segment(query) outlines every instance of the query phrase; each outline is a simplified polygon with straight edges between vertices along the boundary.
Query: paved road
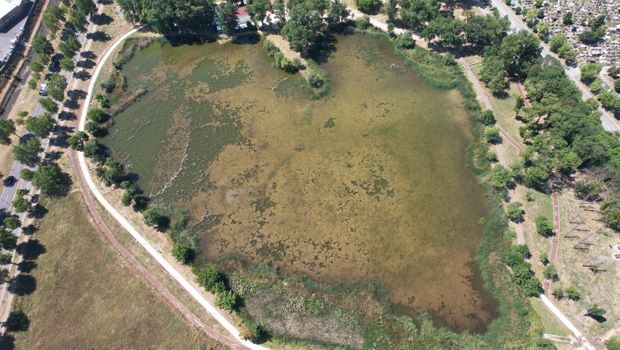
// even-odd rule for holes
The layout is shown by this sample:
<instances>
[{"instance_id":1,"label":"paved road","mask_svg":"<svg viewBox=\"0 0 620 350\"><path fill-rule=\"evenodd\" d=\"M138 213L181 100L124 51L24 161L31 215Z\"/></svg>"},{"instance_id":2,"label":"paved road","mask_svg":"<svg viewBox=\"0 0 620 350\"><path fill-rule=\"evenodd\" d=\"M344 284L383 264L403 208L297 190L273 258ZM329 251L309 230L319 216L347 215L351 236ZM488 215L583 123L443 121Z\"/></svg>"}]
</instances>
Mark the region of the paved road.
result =
<instances>
[{"instance_id":1,"label":"paved road","mask_svg":"<svg viewBox=\"0 0 620 350\"><path fill-rule=\"evenodd\" d=\"M510 21L512 29L516 31L526 30L531 32L530 28L521 20L503 0L491 0L492 6L496 8L501 16L507 16ZM588 87L579 80L580 72L578 68L570 68L563 65L568 77L572 80L582 93L584 99L593 98L594 96ZM612 132L620 132L620 125L610 113L601 107L598 108L601 113L600 121L605 130ZM554 57L562 62L557 55L551 52L548 45L541 41L542 50L541 54L543 57L548 56Z\"/></svg>"},{"instance_id":2,"label":"paved road","mask_svg":"<svg viewBox=\"0 0 620 350\"><path fill-rule=\"evenodd\" d=\"M9 174L2 174L5 176L11 176L18 181L11 186L3 186L0 196L0 211L7 215L18 215L22 223L22 227L28 224L32 220L25 213L17 214L12 212L12 202L16 194L19 189L24 189L33 194L32 182L21 179L21 171L26 168L35 170L18 161L14 161ZM12 305L13 295L7 292L9 284L5 283L0 286L0 320L5 320L9 313ZM7 268L10 272L10 277L15 277L19 272L15 265L21 261L21 256L14 251L9 251L3 250L4 253L8 253L13 255L13 264L1 268ZM48 137L41 140L41 151L39 154L39 159L44 160L50 145L50 137ZM45 109L38 103L32 113L32 117L39 117L45 113ZM21 227L11 232L18 238L18 242L24 241L22 228ZM68 83L72 80L73 72L63 71L59 74L63 75ZM83 45L86 40L86 35L80 32L77 36L78 41ZM59 106L59 113L65 109L61 103ZM74 58L75 62L79 57L79 51ZM95 25L91 25L90 30L97 27ZM58 113L53 116L58 120ZM104 7L100 6L100 12ZM30 238L27 236L25 242ZM53 132L50 136L54 135Z\"/></svg>"}]
</instances>

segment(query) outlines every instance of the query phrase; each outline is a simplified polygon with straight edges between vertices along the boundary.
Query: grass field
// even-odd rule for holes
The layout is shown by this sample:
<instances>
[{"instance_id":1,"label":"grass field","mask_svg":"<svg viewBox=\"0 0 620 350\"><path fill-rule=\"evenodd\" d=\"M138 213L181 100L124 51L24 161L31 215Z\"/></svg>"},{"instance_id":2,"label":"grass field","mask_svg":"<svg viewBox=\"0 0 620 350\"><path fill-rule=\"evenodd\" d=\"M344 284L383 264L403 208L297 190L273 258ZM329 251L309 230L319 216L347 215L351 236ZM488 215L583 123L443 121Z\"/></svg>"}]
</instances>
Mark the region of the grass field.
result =
<instances>
[{"instance_id":1,"label":"grass field","mask_svg":"<svg viewBox=\"0 0 620 350\"><path fill-rule=\"evenodd\" d=\"M577 200L573 192L566 190L559 195L561 227L558 254L556 265L559 274L560 282L554 283L553 287L562 287L575 286L581 293L581 300L577 302L564 300L555 303L561 310L568 315L575 324L593 336L600 336L609 330L617 326L620 315L620 278L620 261L612 259L612 251L611 246L620 243L617 234L607 228L599 221L598 204L587 205L584 201ZM596 304L606 310L605 322L599 323L584 315L589 307ZM595 273L587 267L593 265L598 266L601 271Z\"/></svg>"},{"instance_id":2,"label":"grass field","mask_svg":"<svg viewBox=\"0 0 620 350\"><path fill-rule=\"evenodd\" d=\"M68 197L51 201L47 205L49 212L40 224L40 229L34 237L43 248L43 252L36 260L36 266L29 274L36 282L32 293L18 298L14 309L23 311L29 319L28 331L15 333L14 347L18 349L46 348L51 349L77 349L100 348L135 349L155 348L162 349L183 349L216 348L220 346L191 328L171 308L160 299L141 281L134 276L123 260L104 243L95 229L88 220L86 211L82 207L78 191L73 191Z\"/></svg>"}]
</instances>

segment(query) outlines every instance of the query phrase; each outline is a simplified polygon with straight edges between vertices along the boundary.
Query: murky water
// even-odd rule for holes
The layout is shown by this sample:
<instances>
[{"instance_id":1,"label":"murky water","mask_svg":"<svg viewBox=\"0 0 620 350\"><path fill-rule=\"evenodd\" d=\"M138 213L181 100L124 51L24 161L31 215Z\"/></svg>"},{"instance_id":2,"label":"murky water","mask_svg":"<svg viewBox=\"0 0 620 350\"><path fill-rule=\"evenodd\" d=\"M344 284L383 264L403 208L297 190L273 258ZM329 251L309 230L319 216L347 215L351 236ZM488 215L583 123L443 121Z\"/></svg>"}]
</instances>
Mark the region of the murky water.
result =
<instances>
[{"instance_id":1,"label":"murky water","mask_svg":"<svg viewBox=\"0 0 620 350\"><path fill-rule=\"evenodd\" d=\"M106 143L141 177L140 185L157 200L190 209L206 257L239 256L253 262L271 261L285 272L306 274L321 281L377 281L389 287L391 299L399 311L413 314L424 310L433 314L439 322L457 330L482 331L497 312L491 299L483 290L474 260L475 248L482 238L480 218L489 215L483 195L466 165L465 149L472 137L457 92L433 89L406 68L384 39L358 35L338 38L337 49L324 66L332 80L330 96L313 101L298 75L293 77L272 67L260 44L212 44L174 47L158 42L139 52L124 68L129 90L147 87L148 94L116 117L116 123Z\"/></svg>"}]
</instances>

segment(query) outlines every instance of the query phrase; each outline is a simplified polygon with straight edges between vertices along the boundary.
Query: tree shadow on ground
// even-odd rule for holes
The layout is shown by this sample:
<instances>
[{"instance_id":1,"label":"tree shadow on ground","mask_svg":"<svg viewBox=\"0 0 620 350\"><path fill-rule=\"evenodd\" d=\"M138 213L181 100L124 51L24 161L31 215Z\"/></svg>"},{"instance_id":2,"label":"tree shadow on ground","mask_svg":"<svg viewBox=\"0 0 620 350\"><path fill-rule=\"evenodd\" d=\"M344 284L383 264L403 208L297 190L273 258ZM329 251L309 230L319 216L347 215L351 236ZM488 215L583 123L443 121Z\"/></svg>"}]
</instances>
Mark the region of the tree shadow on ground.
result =
<instances>
[{"instance_id":1,"label":"tree shadow on ground","mask_svg":"<svg viewBox=\"0 0 620 350\"><path fill-rule=\"evenodd\" d=\"M75 110L79 108L79 104L77 100L69 98L63 102L63 106L66 108L73 110Z\"/></svg>"},{"instance_id":2,"label":"tree shadow on ground","mask_svg":"<svg viewBox=\"0 0 620 350\"><path fill-rule=\"evenodd\" d=\"M8 334L7 334L0 336L0 349L8 350L12 350L16 348L15 347L14 343L15 339L12 335Z\"/></svg>"},{"instance_id":3,"label":"tree shadow on ground","mask_svg":"<svg viewBox=\"0 0 620 350\"><path fill-rule=\"evenodd\" d=\"M67 120L65 121L75 120L77 117L75 113L67 111L63 111L58 115L58 119L61 120Z\"/></svg>"},{"instance_id":4,"label":"tree shadow on ground","mask_svg":"<svg viewBox=\"0 0 620 350\"><path fill-rule=\"evenodd\" d=\"M134 172L130 172L125 175L126 180L127 180L133 183L137 183L140 177L140 175ZM140 191L141 192L135 192L139 194L142 192Z\"/></svg>"},{"instance_id":5,"label":"tree shadow on ground","mask_svg":"<svg viewBox=\"0 0 620 350\"><path fill-rule=\"evenodd\" d=\"M21 273L29 273L33 271L38 265L37 265L36 261L28 260L24 260L17 265L18 269Z\"/></svg>"},{"instance_id":6,"label":"tree shadow on ground","mask_svg":"<svg viewBox=\"0 0 620 350\"><path fill-rule=\"evenodd\" d=\"M210 35L193 35L165 35L166 39L172 46L191 45L199 45L207 43L212 43L217 40L217 36L209 34Z\"/></svg>"},{"instance_id":7,"label":"tree shadow on ground","mask_svg":"<svg viewBox=\"0 0 620 350\"><path fill-rule=\"evenodd\" d=\"M95 14L91 16L91 21L93 24L100 25L107 25L113 22L113 18L104 13L100 13L102 14Z\"/></svg>"},{"instance_id":8,"label":"tree shadow on ground","mask_svg":"<svg viewBox=\"0 0 620 350\"><path fill-rule=\"evenodd\" d=\"M23 311L12 311L9 315L5 323L8 332L23 332L28 330L30 322L28 318Z\"/></svg>"},{"instance_id":9,"label":"tree shadow on ground","mask_svg":"<svg viewBox=\"0 0 620 350\"><path fill-rule=\"evenodd\" d=\"M29 224L29 225L22 228L22 232L26 235L31 235L35 233L38 230L36 226L32 224ZM30 216L29 214L28 216Z\"/></svg>"},{"instance_id":10,"label":"tree shadow on ground","mask_svg":"<svg viewBox=\"0 0 620 350\"><path fill-rule=\"evenodd\" d=\"M80 61L79 60L76 64L76 67L84 69L92 69L96 64L93 60L89 59L85 59Z\"/></svg>"},{"instance_id":11,"label":"tree shadow on ground","mask_svg":"<svg viewBox=\"0 0 620 350\"><path fill-rule=\"evenodd\" d=\"M84 70L81 70L74 73L74 77L80 80L85 81L90 79L91 78L91 74Z\"/></svg>"},{"instance_id":12,"label":"tree shadow on ground","mask_svg":"<svg viewBox=\"0 0 620 350\"><path fill-rule=\"evenodd\" d=\"M87 97L87 92L83 90L79 89L72 89L67 92L67 96L71 99L76 100L81 100Z\"/></svg>"},{"instance_id":13,"label":"tree shadow on ground","mask_svg":"<svg viewBox=\"0 0 620 350\"><path fill-rule=\"evenodd\" d=\"M18 249L24 260L36 260L41 255L46 253L46 249L44 245L42 245L38 239L32 239L27 242L21 243Z\"/></svg>"},{"instance_id":14,"label":"tree shadow on ground","mask_svg":"<svg viewBox=\"0 0 620 350\"><path fill-rule=\"evenodd\" d=\"M47 154L46 160L51 161L59 160L61 157L63 153L64 152L58 151L48 151Z\"/></svg>"},{"instance_id":15,"label":"tree shadow on ground","mask_svg":"<svg viewBox=\"0 0 620 350\"><path fill-rule=\"evenodd\" d=\"M337 50L336 45L337 41L336 36L330 33L330 34L323 36L313 45L308 49L304 56L308 57L312 59L318 63L326 63L329 59L330 54Z\"/></svg>"},{"instance_id":16,"label":"tree shadow on ground","mask_svg":"<svg viewBox=\"0 0 620 350\"><path fill-rule=\"evenodd\" d=\"M90 40L104 42L111 40L111 37L106 33L102 31L97 31L86 34L87 39L92 39Z\"/></svg>"},{"instance_id":17,"label":"tree shadow on ground","mask_svg":"<svg viewBox=\"0 0 620 350\"><path fill-rule=\"evenodd\" d=\"M21 274L14 277L9 283L8 290L16 295L21 296L29 295L35 291L37 285L36 280L32 275Z\"/></svg>"},{"instance_id":18,"label":"tree shadow on ground","mask_svg":"<svg viewBox=\"0 0 620 350\"><path fill-rule=\"evenodd\" d=\"M97 58L97 57L93 52L89 50L90 51L86 51L80 52L80 56L86 59L93 60Z\"/></svg>"},{"instance_id":19,"label":"tree shadow on ground","mask_svg":"<svg viewBox=\"0 0 620 350\"><path fill-rule=\"evenodd\" d=\"M233 38L232 43L239 45L252 45L256 44L260 42L260 36L258 33L254 32L248 32L250 33L245 33L238 35Z\"/></svg>"}]
</instances>

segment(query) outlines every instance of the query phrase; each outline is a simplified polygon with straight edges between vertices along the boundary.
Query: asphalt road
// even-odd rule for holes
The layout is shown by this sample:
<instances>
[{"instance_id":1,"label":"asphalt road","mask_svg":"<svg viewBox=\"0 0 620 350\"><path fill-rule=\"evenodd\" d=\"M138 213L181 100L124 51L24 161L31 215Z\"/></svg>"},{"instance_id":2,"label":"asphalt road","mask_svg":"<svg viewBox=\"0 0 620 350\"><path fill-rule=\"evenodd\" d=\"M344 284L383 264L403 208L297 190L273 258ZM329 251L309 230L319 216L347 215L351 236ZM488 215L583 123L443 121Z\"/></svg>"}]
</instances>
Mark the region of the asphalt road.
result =
<instances>
[{"instance_id":1,"label":"asphalt road","mask_svg":"<svg viewBox=\"0 0 620 350\"><path fill-rule=\"evenodd\" d=\"M503 0L491 0L492 6L496 8L501 16L507 16L510 21L511 27L514 31L519 31L524 30L531 31L529 27L521 20ZM568 77L572 80L582 93L583 99L593 98L594 96L588 87L579 80L580 73L578 68L570 68L563 65ZM620 125L610 113L601 107L599 107L601 123L605 130L612 132L620 132ZM551 52L547 44L541 42L542 50L541 54L543 57L550 56L555 58L561 61L558 56Z\"/></svg>"},{"instance_id":2,"label":"asphalt road","mask_svg":"<svg viewBox=\"0 0 620 350\"><path fill-rule=\"evenodd\" d=\"M16 213L12 213L12 202L16 194L19 189L25 189L31 192L32 188L32 182L21 179L21 171L26 168L35 170L18 161L14 161L9 174L3 174L4 178L11 176L17 181L10 185L4 185L0 194L0 211L3 217L10 214L16 215ZM44 160L50 144L50 138L48 137L41 140L41 151L39 154L39 159ZM32 114L35 117L39 117L45 113L45 110L41 104L37 104ZM7 289L8 284L0 284L0 301L4 302L4 295ZM60 74L64 76L68 83L72 78L73 72L61 71ZM80 32L77 36L79 43L83 44L86 39L86 35ZM12 231L12 234L19 238L23 232L21 227ZM25 212L18 215L23 224L27 218ZM15 254L15 251L9 251L2 249L3 253ZM64 106L60 103L59 108L59 112L63 111ZM79 59L79 51L74 58L74 61ZM53 116L58 122L58 113ZM10 265L6 265L1 268L10 268ZM51 135L55 135L54 131Z\"/></svg>"}]
</instances>

